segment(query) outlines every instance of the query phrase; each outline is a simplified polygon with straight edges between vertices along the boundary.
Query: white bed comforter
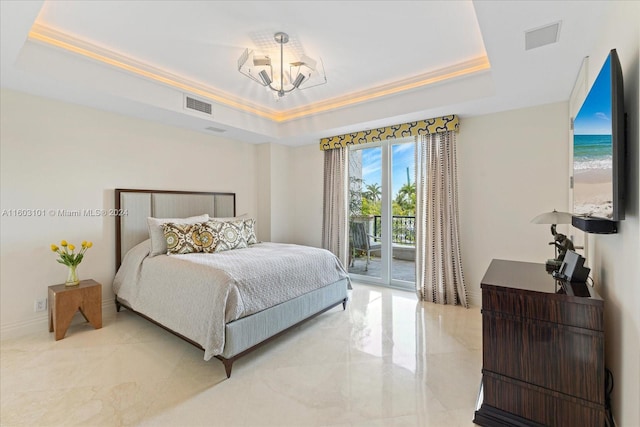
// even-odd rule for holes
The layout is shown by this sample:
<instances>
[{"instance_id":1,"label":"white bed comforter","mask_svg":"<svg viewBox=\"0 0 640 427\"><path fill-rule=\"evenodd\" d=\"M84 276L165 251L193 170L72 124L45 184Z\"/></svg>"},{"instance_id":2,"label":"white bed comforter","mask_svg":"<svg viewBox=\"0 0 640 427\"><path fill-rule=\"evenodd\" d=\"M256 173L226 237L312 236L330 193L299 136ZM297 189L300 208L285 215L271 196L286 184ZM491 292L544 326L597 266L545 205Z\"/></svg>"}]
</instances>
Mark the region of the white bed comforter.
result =
<instances>
[{"instance_id":1,"label":"white bed comforter","mask_svg":"<svg viewBox=\"0 0 640 427\"><path fill-rule=\"evenodd\" d=\"M119 299L135 310L157 321L201 345L205 350L205 361L223 352L225 323L250 315L348 277L347 273L337 257L327 250L298 245L271 243L260 243L244 248L212 254L197 253L193 254L149 257L150 244L148 240L132 248L125 257L114 279L113 288Z\"/></svg>"}]
</instances>

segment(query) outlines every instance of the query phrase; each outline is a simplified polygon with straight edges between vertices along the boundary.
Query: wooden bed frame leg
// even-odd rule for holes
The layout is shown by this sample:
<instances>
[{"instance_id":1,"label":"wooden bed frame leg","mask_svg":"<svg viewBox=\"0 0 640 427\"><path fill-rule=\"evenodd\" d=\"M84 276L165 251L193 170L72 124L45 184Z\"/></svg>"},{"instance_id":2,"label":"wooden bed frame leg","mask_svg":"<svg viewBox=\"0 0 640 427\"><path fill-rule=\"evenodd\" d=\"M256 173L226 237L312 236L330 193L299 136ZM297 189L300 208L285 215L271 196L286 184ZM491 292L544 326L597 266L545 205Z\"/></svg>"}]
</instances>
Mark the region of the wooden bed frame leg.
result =
<instances>
[{"instance_id":1,"label":"wooden bed frame leg","mask_svg":"<svg viewBox=\"0 0 640 427\"><path fill-rule=\"evenodd\" d=\"M227 359L223 357L219 356L214 356L222 362L225 368L225 371L227 378L230 378L232 369L233 361L235 360L231 359Z\"/></svg>"},{"instance_id":2,"label":"wooden bed frame leg","mask_svg":"<svg viewBox=\"0 0 640 427\"><path fill-rule=\"evenodd\" d=\"M343 307L343 310L346 310L347 300L347 298L345 298L342 303Z\"/></svg>"},{"instance_id":3,"label":"wooden bed frame leg","mask_svg":"<svg viewBox=\"0 0 640 427\"><path fill-rule=\"evenodd\" d=\"M122 307L117 298L115 300L115 304L117 312L120 312L121 308Z\"/></svg>"}]
</instances>

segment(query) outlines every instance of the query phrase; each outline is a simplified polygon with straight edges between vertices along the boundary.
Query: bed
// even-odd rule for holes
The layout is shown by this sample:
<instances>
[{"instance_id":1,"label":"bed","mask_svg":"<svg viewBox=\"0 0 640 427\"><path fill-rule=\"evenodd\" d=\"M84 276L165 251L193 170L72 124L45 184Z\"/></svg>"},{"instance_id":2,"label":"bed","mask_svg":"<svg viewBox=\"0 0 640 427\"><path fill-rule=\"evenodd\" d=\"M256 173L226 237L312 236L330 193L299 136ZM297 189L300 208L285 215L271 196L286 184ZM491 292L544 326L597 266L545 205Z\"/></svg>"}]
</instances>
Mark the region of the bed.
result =
<instances>
[{"instance_id":1,"label":"bed","mask_svg":"<svg viewBox=\"0 0 640 427\"><path fill-rule=\"evenodd\" d=\"M299 324L341 304L345 310L348 298L349 276L335 256L326 250L304 246L254 241L245 248L213 253L193 253L170 255L157 251L150 241L148 218L181 218L207 216L218 221L242 222L236 215L235 193L197 192L151 190L115 189L116 236L116 275L113 286L117 311L123 307L145 318L203 350L205 360L215 357L223 363L227 377L231 375L233 363L239 358Z\"/></svg>"}]
</instances>

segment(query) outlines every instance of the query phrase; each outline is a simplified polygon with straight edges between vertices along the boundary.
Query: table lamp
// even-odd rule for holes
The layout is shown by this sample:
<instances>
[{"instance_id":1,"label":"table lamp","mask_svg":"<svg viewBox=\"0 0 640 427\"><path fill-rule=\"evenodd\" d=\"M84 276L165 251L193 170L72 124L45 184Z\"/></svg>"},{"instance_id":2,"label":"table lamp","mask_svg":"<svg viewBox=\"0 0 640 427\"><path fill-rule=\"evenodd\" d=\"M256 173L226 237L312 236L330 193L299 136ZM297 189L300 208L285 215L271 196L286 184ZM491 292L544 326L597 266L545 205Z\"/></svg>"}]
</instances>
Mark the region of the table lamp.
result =
<instances>
[{"instance_id":1,"label":"table lamp","mask_svg":"<svg viewBox=\"0 0 640 427\"><path fill-rule=\"evenodd\" d=\"M555 246L555 258L547 260L546 266L547 272L558 271L567 251L575 249L573 243L566 235L556 232L556 224L572 224L572 214L565 212L559 212L554 209L553 211L540 214L531 220L531 223L540 224L551 224L551 232L555 241L548 243Z\"/></svg>"}]
</instances>

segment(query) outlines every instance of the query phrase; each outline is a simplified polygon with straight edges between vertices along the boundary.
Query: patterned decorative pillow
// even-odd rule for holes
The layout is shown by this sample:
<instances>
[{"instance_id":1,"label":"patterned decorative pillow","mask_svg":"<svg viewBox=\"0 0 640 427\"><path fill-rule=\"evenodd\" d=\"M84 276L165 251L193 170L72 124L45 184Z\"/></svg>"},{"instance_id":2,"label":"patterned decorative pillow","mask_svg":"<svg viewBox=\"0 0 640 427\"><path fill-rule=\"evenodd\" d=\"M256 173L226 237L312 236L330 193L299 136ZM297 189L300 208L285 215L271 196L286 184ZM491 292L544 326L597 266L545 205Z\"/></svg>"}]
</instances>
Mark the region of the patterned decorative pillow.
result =
<instances>
[{"instance_id":1,"label":"patterned decorative pillow","mask_svg":"<svg viewBox=\"0 0 640 427\"><path fill-rule=\"evenodd\" d=\"M213 253L216 251L216 247L219 241L219 229L212 223L215 221L211 221L207 222L204 222L199 225L198 242L204 253Z\"/></svg>"},{"instance_id":2,"label":"patterned decorative pillow","mask_svg":"<svg viewBox=\"0 0 640 427\"><path fill-rule=\"evenodd\" d=\"M255 232L255 219L251 218L244 220L243 237L245 238L247 245L252 245L257 243L257 238Z\"/></svg>"},{"instance_id":3,"label":"patterned decorative pillow","mask_svg":"<svg viewBox=\"0 0 640 427\"><path fill-rule=\"evenodd\" d=\"M151 238L151 246L150 257L162 254L166 254L167 252L166 240L164 235L163 224L167 223L182 224L197 224L209 220L209 214L203 214L203 215L184 218L155 218L151 217L147 218L150 240Z\"/></svg>"},{"instance_id":4,"label":"patterned decorative pillow","mask_svg":"<svg viewBox=\"0 0 640 427\"><path fill-rule=\"evenodd\" d=\"M167 254L184 254L202 252L202 247L200 244L200 224L185 224L165 223L163 225L163 229L167 247Z\"/></svg>"},{"instance_id":5,"label":"patterned decorative pillow","mask_svg":"<svg viewBox=\"0 0 640 427\"><path fill-rule=\"evenodd\" d=\"M245 219L248 215L248 213L245 213L240 215L232 217L211 217L208 219L215 221L221 222L234 221L241 220Z\"/></svg>"},{"instance_id":6,"label":"patterned decorative pillow","mask_svg":"<svg viewBox=\"0 0 640 427\"><path fill-rule=\"evenodd\" d=\"M234 249L247 248L247 242L244 236L244 220L238 220L236 221L227 221L223 222L217 221L208 221L200 228L202 233L203 229L211 230L212 234L217 237L217 241L214 252L220 252Z\"/></svg>"}]
</instances>

